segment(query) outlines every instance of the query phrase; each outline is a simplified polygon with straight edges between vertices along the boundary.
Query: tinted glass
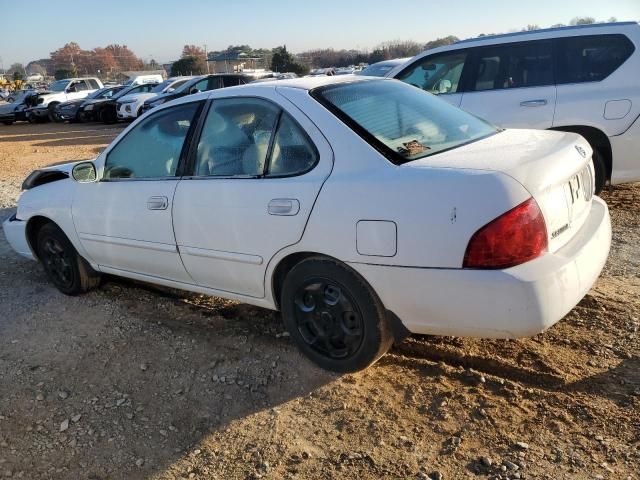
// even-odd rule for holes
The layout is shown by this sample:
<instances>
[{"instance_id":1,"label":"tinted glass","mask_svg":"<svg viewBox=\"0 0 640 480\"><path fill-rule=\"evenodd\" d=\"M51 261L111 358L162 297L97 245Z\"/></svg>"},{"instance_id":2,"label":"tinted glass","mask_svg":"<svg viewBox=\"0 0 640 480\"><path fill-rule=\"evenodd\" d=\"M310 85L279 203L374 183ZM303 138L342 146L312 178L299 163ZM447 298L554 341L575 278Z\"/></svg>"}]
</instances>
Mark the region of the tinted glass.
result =
<instances>
[{"instance_id":1,"label":"tinted glass","mask_svg":"<svg viewBox=\"0 0 640 480\"><path fill-rule=\"evenodd\" d=\"M271 159L268 168L268 176L296 175L310 170L316 163L318 159L317 151L299 125L287 114L283 113L274 139Z\"/></svg>"},{"instance_id":2,"label":"tinted glass","mask_svg":"<svg viewBox=\"0 0 640 480\"><path fill-rule=\"evenodd\" d=\"M232 76L227 76L223 77L223 83L224 87L237 86L242 84L245 83L241 81L240 77Z\"/></svg>"},{"instance_id":3,"label":"tinted glass","mask_svg":"<svg viewBox=\"0 0 640 480\"><path fill-rule=\"evenodd\" d=\"M611 74L627 60L634 51L634 47L630 40L623 35L600 35L596 36L583 36L571 37L558 40L558 62L559 68L558 83L575 83L597 81L602 80Z\"/></svg>"},{"instance_id":4,"label":"tinted glass","mask_svg":"<svg viewBox=\"0 0 640 480\"><path fill-rule=\"evenodd\" d=\"M528 87L550 85L554 84L552 49L552 42L532 42L521 44L508 44L486 48L477 48L477 59L474 66L472 90L479 91L498 89Z\"/></svg>"},{"instance_id":5,"label":"tinted glass","mask_svg":"<svg viewBox=\"0 0 640 480\"><path fill-rule=\"evenodd\" d=\"M104 179L170 177L175 176L184 142L199 105L198 103L189 103L159 111L144 120L130 131L109 153L106 161Z\"/></svg>"},{"instance_id":6,"label":"tinted glass","mask_svg":"<svg viewBox=\"0 0 640 480\"><path fill-rule=\"evenodd\" d=\"M268 102L256 99L222 99L214 101L206 119L198 145L197 154L196 174L200 176L254 176L263 175L271 138L279 112L277 108Z\"/></svg>"},{"instance_id":7,"label":"tinted glass","mask_svg":"<svg viewBox=\"0 0 640 480\"><path fill-rule=\"evenodd\" d=\"M92 79L89 79L88 82L91 88L92 89L96 89L100 88L96 80Z\"/></svg>"},{"instance_id":8,"label":"tinted glass","mask_svg":"<svg viewBox=\"0 0 640 480\"><path fill-rule=\"evenodd\" d=\"M467 56L466 52L452 52L450 53L432 56L419 60L410 67L402 72L397 78L409 84L417 87L434 94L439 94L454 93L458 91L461 77Z\"/></svg>"},{"instance_id":9,"label":"tinted glass","mask_svg":"<svg viewBox=\"0 0 640 480\"><path fill-rule=\"evenodd\" d=\"M396 65L388 63L383 63L381 64L374 64L367 67L358 73L359 75L368 76L372 76L383 77L393 69Z\"/></svg>"},{"instance_id":10,"label":"tinted glass","mask_svg":"<svg viewBox=\"0 0 640 480\"><path fill-rule=\"evenodd\" d=\"M365 139L387 153L387 157L396 163L402 163L420 158L463 145L495 133L496 129L484 121L465 112L434 96L400 82L389 80L374 80L332 86L318 89L313 92L313 96L325 104Z\"/></svg>"}]
</instances>

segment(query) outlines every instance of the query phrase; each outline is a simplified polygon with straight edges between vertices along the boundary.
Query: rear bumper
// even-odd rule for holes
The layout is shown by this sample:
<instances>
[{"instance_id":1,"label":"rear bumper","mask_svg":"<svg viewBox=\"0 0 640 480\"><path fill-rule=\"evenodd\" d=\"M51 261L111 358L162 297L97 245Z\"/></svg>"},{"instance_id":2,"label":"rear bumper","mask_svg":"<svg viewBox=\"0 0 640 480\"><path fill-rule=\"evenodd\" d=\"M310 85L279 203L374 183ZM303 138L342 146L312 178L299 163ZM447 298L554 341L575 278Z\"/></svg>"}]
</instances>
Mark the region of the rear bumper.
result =
<instances>
[{"instance_id":1,"label":"rear bumper","mask_svg":"<svg viewBox=\"0 0 640 480\"><path fill-rule=\"evenodd\" d=\"M26 222L16 219L15 215L13 215L3 222L3 228L4 234L8 242L15 251L22 256L31 259L35 259L27 240L26 235Z\"/></svg>"},{"instance_id":2,"label":"rear bumper","mask_svg":"<svg viewBox=\"0 0 640 480\"><path fill-rule=\"evenodd\" d=\"M514 338L532 336L545 330L563 318L584 296L596 281L607 259L611 242L611 228L608 208L601 199L594 197L589 215L581 229L572 240L559 250L518 266L502 270L441 269L396 267L362 264L350 264L373 286L386 308L397 315L408 330L414 333L491 338Z\"/></svg>"},{"instance_id":3,"label":"rear bumper","mask_svg":"<svg viewBox=\"0 0 640 480\"><path fill-rule=\"evenodd\" d=\"M617 184L640 181L640 117L638 117L630 128L624 133L617 136L609 137L612 150L612 167L611 184Z\"/></svg>"}]
</instances>

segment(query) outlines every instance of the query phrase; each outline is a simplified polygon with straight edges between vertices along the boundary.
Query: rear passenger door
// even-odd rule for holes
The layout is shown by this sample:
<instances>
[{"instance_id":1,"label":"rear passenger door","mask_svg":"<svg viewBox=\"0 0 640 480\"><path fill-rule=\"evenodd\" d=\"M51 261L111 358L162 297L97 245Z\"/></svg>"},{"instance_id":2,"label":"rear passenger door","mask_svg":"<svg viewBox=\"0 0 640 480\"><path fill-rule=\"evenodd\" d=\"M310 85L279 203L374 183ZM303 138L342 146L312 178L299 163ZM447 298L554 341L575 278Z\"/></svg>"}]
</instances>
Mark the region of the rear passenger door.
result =
<instances>
[{"instance_id":1,"label":"rear passenger door","mask_svg":"<svg viewBox=\"0 0 640 480\"><path fill-rule=\"evenodd\" d=\"M556 100L556 90L554 74L553 47L552 41L534 41L530 42L504 44L472 49L467 88L460 105L462 109L487 120L501 127L546 129L552 127Z\"/></svg>"},{"instance_id":2,"label":"rear passenger door","mask_svg":"<svg viewBox=\"0 0 640 480\"><path fill-rule=\"evenodd\" d=\"M203 123L201 132L192 154L192 175L181 179L176 190L173 207L173 224L179 251L185 267L198 286L260 298L265 296L264 282L266 269L272 257L283 248L299 241L316 198L333 165L332 151L322 134L302 113L293 107L285 111L277 104L262 98L227 97L214 99Z\"/></svg>"}]
</instances>

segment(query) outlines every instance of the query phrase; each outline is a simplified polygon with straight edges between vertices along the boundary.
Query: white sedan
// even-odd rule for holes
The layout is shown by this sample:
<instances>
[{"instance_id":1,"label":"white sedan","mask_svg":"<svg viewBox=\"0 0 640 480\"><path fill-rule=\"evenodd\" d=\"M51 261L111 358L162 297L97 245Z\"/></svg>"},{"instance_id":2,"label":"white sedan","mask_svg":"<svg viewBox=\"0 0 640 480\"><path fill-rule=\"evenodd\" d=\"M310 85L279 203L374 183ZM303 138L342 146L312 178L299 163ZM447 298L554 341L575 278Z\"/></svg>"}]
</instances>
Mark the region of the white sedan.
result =
<instances>
[{"instance_id":1,"label":"white sedan","mask_svg":"<svg viewBox=\"0 0 640 480\"><path fill-rule=\"evenodd\" d=\"M53 284L65 294L78 294L98 285L101 272L281 310L285 326L304 353L324 368L352 372L369 366L408 333L507 338L535 335L561 319L591 289L607 258L612 237L607 205L593 194L593 170L590 145L578 134L524 130L501 130L424 92L398 81L359 77L287 79L190 95L151 111L129 126L93 161L60 165L34 172L26 179L16 214L3 223L6 236L17 253L40 260Z\"/></svg>"}]
</instances>

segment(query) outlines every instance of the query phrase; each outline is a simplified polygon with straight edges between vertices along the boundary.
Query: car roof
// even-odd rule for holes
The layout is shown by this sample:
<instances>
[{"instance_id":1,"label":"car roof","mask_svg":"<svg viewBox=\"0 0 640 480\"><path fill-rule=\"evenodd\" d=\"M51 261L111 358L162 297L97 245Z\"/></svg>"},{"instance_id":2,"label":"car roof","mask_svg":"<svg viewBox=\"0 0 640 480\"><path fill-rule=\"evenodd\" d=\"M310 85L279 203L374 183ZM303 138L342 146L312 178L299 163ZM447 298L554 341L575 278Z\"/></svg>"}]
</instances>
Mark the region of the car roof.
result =
<instances>
[{"instance_id":1,"label":"car roof","mask_svg":"<svg viewBox=\"0 0 640 480\"><path fill-rule=\"evenodd\" d=\"M599 29L603 29L635 25L639 25L638 22L628 21L630 22L614 22L568 26L555 27L526 31L489 35L461 40L454 43L454 45L465 44L475 42L482 42L491 41L497 39L508 39L514 37L524 37L542 34L557 33L571 33L569 34L582 33L587 34L586 30Z\"/></svg>"},{"instance_id":2,"label":"car roof","mask_svg":"<svg viewBox=\"0 0 640 480\"><path fill-rule=\"evenodd\" d=\"M334 84L351 83L365 81L383 80L379 77L355 76L322 76L306 77L291 79L287 79L268 81L256 85L252 83L251 85L262 86L277 85L278 88L283 87L296 88L306 90L311 90L316 88ZM230 87L233 88L242 88L242 86L238 87Z\"/></svg>"}]
</instances>

